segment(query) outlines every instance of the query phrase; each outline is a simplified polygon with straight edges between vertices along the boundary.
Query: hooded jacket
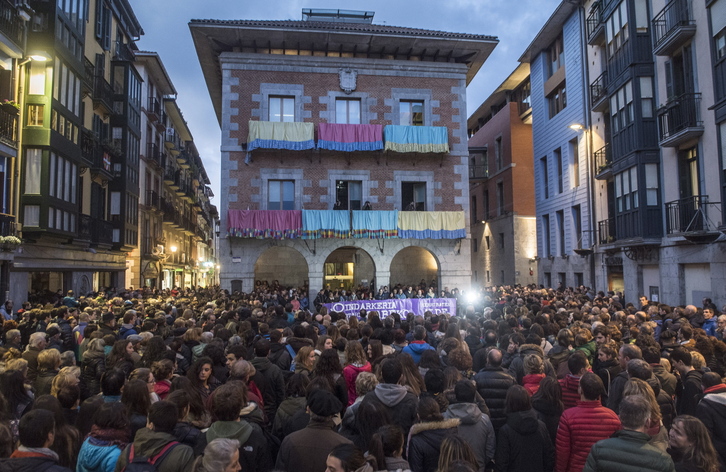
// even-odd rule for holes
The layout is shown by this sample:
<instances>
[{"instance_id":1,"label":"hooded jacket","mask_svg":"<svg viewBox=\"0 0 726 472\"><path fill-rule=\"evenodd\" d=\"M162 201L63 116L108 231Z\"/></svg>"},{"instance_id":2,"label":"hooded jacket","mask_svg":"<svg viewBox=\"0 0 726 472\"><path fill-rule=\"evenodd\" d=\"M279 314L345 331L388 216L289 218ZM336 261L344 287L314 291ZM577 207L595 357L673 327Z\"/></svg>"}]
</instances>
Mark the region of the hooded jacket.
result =
<instances>
[{"instance_id":1,"label":"hooded jacket","mask_svg":"<svg viewBox=\"0 0 726 472\"><path fill-rule=\"evenodd\" d=\"M628 430L620 430L613 434L611 438L600 441L593 445L582 472L645 472L649 471L658 472L674 472L675 468L671 458L667 453L648 444L650 436L644 433Z\"/></svg>"},{"instance_id":2,"label":"hooded jacket","mask_svg":"<svg viewBox=\"0 0 726 472\"><path fill-rule=\"evenodd\" d=\"M621 430L621 423L617 415L611 410L601 405L599 400L591 401L577 401L576 406L565 411L561 416L556 441L556 472L581 472L591 448L597 441L608 438L616 431Z\"/></svg>"},{"instance_id":3,"label":"hooded jacket","mask_svg":"<svg viewBox=\"0 0 726 472\"><path fill-rule=\"evenodd\" d=\"M448 419L457 418L461 421L458 427L458 435L468 443L472 448L477 459L479 472L484 472L486 466L494 457L496 449L495 433L491 421L488 416L482 414L477 405L473 403L456 403L450 405L444 414L444 418Z\"/></svg>"},{"instance_id":4,"label":"hooded jacket","mask_svg":"<svg viewBox=\"0 0 726 472\"><path fill-rule=\"evenodd\" d=\"M122 452L120 447L113 445L101 445L92 443L90 438L86 438L82 445L77 459L76 472L113 472L117 461Z\"/></svg>"},{"instance_id":5,"label":"hooded jacket","mask_svg":"<svg viewBox=\"0 0 726 472\"><path fill-rule=\"evenodd\" d=\"M261 428L257 424L243 420L239 421L215 421L200 439L195 452L201 454L208 443L219 438L234 439L238 440L240 444L239 453L239 462L243 471L266 472L271 470L273 464L267 441Z\"/></svg>"},{"instance_id":6,"label":"hooded jacket","mask_svg":"<svg viewBox=\"0 0 726 472\"><path fill-rule=\"evenodd\" d=\"M531 397L533 395L538 391L541 382L546 376L543 374L530 374L524 376L522 382L523 387L527 390Z\"/></svg>"},{"instance_id":7,"label":"hooded jacket","mask_svg":"<svg viewBox=\"0 0 726 472\"><path fill-rule=\"evenodd\" d=\"M545 424L538 420L535 410L531 410L510 413L507 418L507 422L499 432L497 448L495 456L495 472L513 471L544 472L552 471L554 466L554 448Z\"/></svg>"},{"instance_id":8,"label":"hooded jacket","mask_svg":"<svg viewBox=\"0 0 726 472\"><path fill-rule=\"evenodd\" d=\"M287 428L287 425L294 415L298 412L305 411L307 403L306 402L306 397L290 397L282 402L276 413L272 429L272 433L279 438L282 439L290 432Z\"/></svg>"},{"instance_id":9,"label":"hooded jacket","mask_svg":"<svg viewBox=\"0 0 726 472\"><path fill-rule=\"evenodd\" d=\"M405 386L383 383L376 386L374 390L366 394L362 402L378 402L386 408L391 416L392 423L399 425L402 429L406 438L411 428L417 417L418 398L407 390Z\"/></svg>"},{"instance_id":10,"label":"hooded jacket","mask_svg":"<svg viewBox=\"0 0 726 472\"><path fill-rule=\"evenodd\" d=\"M409 345L403 348L402 353L408 353L413 359L415 364L418 364L420 361L422 353L427 350L435 350L435 348L424 341L412 341Z\"/></svg>"},{"instance_id":11,"label":"hooded jacket","mask_svg":"<svg viewBox=\"0 0 726 472\"><path fill-rule=\"evenodd\" d=\"M441 445L444 439L448 436L457 434L460 421L457 417L440 421L417 423L411 427L408 448L408 460L412 471L419 472L434 472L437 470L440 453Z\"/></svg>"},{"instance_id":12,"label":"hooded jacket","mask_svg":"<svg viewBox=\"0 0 726 472\"><path fill-rule=\"evenodd\" d=\"M152 457L160 452L169 442L176 441L176 439L173 435L166 433L153 431L147 428L142 428L137 432L133 443L135 452L135 456ZM182 444L175 446L164 459L157 465L158 472L185 472L190 471L194 460L194 454L192 448ZM131 444L123 450L116 463L115 472L121 472L128 463Z\"/></svg>"},{"instance_id":13,"label":"hooded jacket","mask_svg":"<svg viewBox=\"0 0 726 472\"><path fill-rule=\"evenodd\" d=\"M268 358L272 363L276 365L284 372L289 371L291 365L292 359L285 345L281 343L270 343L270 353L268 354Z\"/></svg>"},{"instance_id":14,"label":"hooded jacket","mask_svg":"<svg viewBox=\"0 0 726 472\"><path fill-rule=\"evenodd\" d=\"M279 367L275 365L266 357L255 357L250 361L257 371L265 378L267 385L259 385L263 397L265 414L270 421L273 421L275 413L277 409L284 399L285 395L285 382L282 372Z\"/></svg>"},{"instance_id":15,"label":"hooded jacket","mask_svg":"<svg viewBox=\"0 0 726 472\"><path fill-rule=\"evenodd\" d=\"M328 455L333 448L340 444L353 444L349 440L332 430L334 426L332 419L317 420L313 417L306 428L289 434L282 442L275 466L276 470L289 472L308 471L314 472L326 470L325 463Z\"/></svg>"},{"instance_id":16,"label":"hooded jacket","mask_svg":"<svg viewBox=\"0 0 726 472\"><path fill-rule=\"evenodd\" d=\"M86 351L81 364L81 380L80 384L82 389L82 398L84 399L97 394L101 391L100 381L106 369L106 359L103 352L93 351Z\"/></svg>"},{"instance_id":17,"label":"hooded jacket","mask_svg":"<svg viewBox=\"0 0 726 472\"><path fill-rule=\"evenodd\" d=\"M580 377L569 374L564 378L559 380L562 391L562 400L564 405L564 409L566 410L575 406L580 399L580 395L578 392Z\"/></svg>"},{"instance_id":18,"label":"hooded jacket","mask_svg":"<svg viewBox=\"0 0 726 472\"><path fill-rule=\"evenodd\" d=\"M709 431L713 442L714 447L720 456L722 463L726 464L726 384L720 384L704 390L705 395L697 407L695 416L701 420Z\"/></svg>"}]
</instances>

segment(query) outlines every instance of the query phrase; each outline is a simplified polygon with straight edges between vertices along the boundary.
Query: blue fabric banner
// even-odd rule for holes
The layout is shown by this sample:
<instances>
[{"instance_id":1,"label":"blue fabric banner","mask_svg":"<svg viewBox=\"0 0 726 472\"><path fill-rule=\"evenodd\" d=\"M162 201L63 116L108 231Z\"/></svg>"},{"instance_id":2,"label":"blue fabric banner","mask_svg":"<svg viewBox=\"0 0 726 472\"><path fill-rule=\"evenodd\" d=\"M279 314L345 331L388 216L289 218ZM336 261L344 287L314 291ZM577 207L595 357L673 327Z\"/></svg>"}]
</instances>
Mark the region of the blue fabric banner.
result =
<instances>
[{"instance_id":1,"label":"blue fabric banner","mask_svg":"<svg viewBox=\"0 0 726 472\"><path fill-rule=\"evenodd\" d=\"M424 316L425 311L430 311L435 314L447 313L452 316L456 316L456 299L452 298L428 298L419 299L414 298L410 299L365 300L337 302L322 305L327 307L329 311L344 312L347 317L358 316L361 309L368 311L377 311L382 319L394 312L399 313L402 317L410 312L416 315Z\"/></svg>"}]
</instances>

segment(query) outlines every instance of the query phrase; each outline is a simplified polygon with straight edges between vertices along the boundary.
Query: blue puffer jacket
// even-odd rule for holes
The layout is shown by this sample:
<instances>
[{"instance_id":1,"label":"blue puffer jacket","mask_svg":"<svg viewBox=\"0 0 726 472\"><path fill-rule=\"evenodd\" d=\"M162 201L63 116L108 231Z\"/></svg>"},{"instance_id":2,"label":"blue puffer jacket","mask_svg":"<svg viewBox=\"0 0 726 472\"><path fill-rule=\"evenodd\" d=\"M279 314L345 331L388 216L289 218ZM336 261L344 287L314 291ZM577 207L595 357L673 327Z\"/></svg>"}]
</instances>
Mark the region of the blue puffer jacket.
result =
<instances>
[{"instance_id":1,"label":"blue puffer jacket","mask_svg":"<svg viewBox=\"0 0 726 472\"><path fill-rule=\"evenodd\" d=\"M102 445L104 441L95 440L91 443L91 438L87 438L83 443L78 456L76 472L113 472L115 468L118 459L121 454L122 449L114 445Z\"/></svg>"}]
</instances>

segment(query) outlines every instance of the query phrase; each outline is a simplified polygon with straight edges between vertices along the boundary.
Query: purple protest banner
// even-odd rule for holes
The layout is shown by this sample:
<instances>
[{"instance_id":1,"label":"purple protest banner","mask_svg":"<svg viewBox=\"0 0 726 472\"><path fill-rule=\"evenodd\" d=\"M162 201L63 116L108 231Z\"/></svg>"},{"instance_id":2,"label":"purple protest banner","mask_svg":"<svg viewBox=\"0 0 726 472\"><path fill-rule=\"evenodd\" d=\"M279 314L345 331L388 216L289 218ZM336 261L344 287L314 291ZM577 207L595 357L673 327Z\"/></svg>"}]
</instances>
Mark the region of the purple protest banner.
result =
<instances>
[{"instance_id":1,"label":"purple protest banner","mask_svg":"<svg viewBox=\"0 0 726 472\"><path fill-rule=\"evenodd\" d=\"M403 316L410 312L416 315L423 316L426 311L430 311L435 314L446 313L452 315L456 315L456 299L452 298L446 298L418 299L415 298L411 299L362 300L352 301L347 301L323 304L329 311L341 312L345 313L347 317L358 316L361 309L368 311L377 311L382 319L394 312L398 313Z\"/></svg>"}]
</instances>

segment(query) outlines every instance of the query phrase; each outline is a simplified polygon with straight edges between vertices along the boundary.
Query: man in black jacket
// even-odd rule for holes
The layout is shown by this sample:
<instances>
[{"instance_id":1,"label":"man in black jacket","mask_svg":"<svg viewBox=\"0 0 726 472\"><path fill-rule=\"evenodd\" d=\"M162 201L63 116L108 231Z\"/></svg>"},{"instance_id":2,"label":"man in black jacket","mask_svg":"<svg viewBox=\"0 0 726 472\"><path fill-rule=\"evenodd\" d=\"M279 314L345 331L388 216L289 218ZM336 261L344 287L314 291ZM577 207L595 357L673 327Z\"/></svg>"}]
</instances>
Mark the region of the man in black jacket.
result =
<instances>
[{"instance_id":1,"label":"man in black jacket","mask_svg":"<svg viewBox=\"0 0 726 472\"><path fill-rule=\"evenodd\" d=\"M671 353L671 362L674 368L679 374L679 386L676 396L676 409L678 415L695 415L697 405L701 398L702 394L702 372L691 367L692 357L690 353L684 349L678 348Z\"/></svg>"},{"instance_id":2,"label":"man in black jacket","mask_svg":"<svg viewBox=\"0 0 726 472\"><path fill-rule=\"evenodd\" d=\"M515 379L501 367L502 359L502 352L496 348L491 350L487 356L487 365L478 373L474 377L479 394L483 397L490 410L490 417L493 426L496 432L506 423L505 402L508 389L516 383Z\"/></svg>"},{"instance_id":3,"label":"man in black jacket","mask_svg":"<svg viewBox=\"0 0 726 472\"><path fill-rule=\"evenodd\" d=\"M696 409L696 417L700 419L709 431L712 439L714 447L719 454L722 466L726 465L726 385L721 380L720 376L714 372L710 372L703 375L702 381L704 392L704 397L699 403Z\"/></svg>"},{"instance_id":4,"label":"man in black jacket","mask_svg":"<svg viewBox=\"0 0 726 472\"><path fill-rule=\"evenodd\" d=\"M55 423L53 414L48 410L38 409L29 412L22 417L19 423L19 433L20 447L13 453L9 459L0 459L0 469L4 472L33 472L37 471L50 472L72 472L68 468L57 465L58 455L49 448L54 444L55 434Z\"/></svg>"},{"instance_id":5,"label":"man in black jacket","mask_svg":"<svg viewBox=\"0 0 726 472\"><path fill-rule=\"evenodd\" d=\"M254 346L255 352L255 357L250 361L257 371L262 373L267 381L266 389L260 391L263 395L265 413L270 423L274 422L274 417L275 413L285 397L285 384L283 375L281 369L270 361L268 357L270 350L270 341L263 338L256 342Z\"/></svg>"}]
</instances>

